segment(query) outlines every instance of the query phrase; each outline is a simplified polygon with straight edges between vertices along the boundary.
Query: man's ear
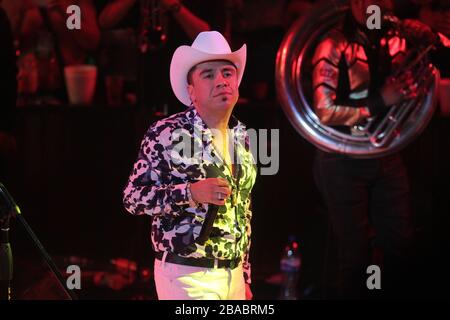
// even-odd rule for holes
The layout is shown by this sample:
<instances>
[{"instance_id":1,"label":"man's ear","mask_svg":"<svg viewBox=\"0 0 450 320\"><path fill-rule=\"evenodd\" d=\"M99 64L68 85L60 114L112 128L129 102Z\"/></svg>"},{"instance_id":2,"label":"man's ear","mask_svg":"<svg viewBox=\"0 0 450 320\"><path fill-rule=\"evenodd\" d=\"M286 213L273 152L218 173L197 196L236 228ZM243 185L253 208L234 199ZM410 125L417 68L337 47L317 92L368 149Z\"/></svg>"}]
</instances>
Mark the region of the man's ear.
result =
<instances>
[{"instance_id":1,"label":"man's ear","mask_svg":"<svg viewBox=\"0 0 450 320\"><path fill-rule=\"evenodd\" d=\"M194 103L196 99L193 85L189 84L187 87L188 93L192 104Z\"/></svg>"}]
</instances>

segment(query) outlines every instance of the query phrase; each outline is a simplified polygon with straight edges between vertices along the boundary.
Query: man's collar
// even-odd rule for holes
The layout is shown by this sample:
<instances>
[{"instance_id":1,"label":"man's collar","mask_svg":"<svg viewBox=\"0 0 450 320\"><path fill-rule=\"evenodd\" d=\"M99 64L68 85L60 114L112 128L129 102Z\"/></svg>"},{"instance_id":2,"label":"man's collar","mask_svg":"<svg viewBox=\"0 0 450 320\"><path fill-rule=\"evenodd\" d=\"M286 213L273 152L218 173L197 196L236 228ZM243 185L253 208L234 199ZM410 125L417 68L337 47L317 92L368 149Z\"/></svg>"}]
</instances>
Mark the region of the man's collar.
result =
<instances>
[{"instance_id":1,"label":"man's collar","mask_svg":"<svg viewBox=\"0 0 450 320\"><path fill-rule=\"evenodd\" d=\"M191 106L186 112L186 115L189 120L193 126L195 130L198 130L202 132L210 132L210 131L205 122L203 121L195 107Z\"/></svg>"},{"instance_id":2,"label":"man's collar","mask_svg":"<svg viewBox=\"0 0 450 320\"><path fill-rule=\"evenodd\" d=\"M199 130L202 134L206 135L211 136L211 130L203 120L198 112L195 107L191 106L186 112L187 117L193 126L195 130ZM241 122L233 115L231 115L228 127L234 131L235 136L241 136L245 134L246 126Z\"/></svg>"}]
</instances>

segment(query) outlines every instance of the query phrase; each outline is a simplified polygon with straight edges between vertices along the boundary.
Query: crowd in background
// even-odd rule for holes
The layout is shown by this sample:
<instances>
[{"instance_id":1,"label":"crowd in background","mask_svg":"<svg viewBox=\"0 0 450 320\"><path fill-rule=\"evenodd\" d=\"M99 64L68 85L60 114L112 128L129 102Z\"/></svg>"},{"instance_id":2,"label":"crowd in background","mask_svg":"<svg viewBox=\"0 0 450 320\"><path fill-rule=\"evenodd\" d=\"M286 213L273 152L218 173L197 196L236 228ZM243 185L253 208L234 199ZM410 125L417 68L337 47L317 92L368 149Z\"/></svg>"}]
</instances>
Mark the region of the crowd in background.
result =
<instances>
[{"instance_id":1,"label":"crowd in background","mask_svg":"<svg viewBox=\"0 0 450 320\"><path fill-rule=\"evenodd\" d=\"M307 13L315 1L301 0L233 0L211 1L193 0L187 1L169 0L147 1L125 0L23 0L19 1L3 0L2 4L9 18L14 36L18 68L18 97L37 94L55 99L46 99L47 104L66 102L63 70L66 65L93 64L99 68L97 102L104 102L104 85L107 77L120 77L125 88L124 103L133 104L138 100L144 105L159 109L170 107L169 113L178 112L177 103L170 90L168 78L169 60L175 48L181 44L189 44L199 32L212 29L223 32L235 48L246 42L249 48L246 78L241 89L242 98L259 101L275 99L274 73L276 53L284 35L294 21ZM398 16L418 18L440 32L450 35L448 0L396 0ZM81 8L81 30L70 30L66 27L67 9L73 3ZM19 100L19 104L26 104L30 101ZM148 90L155 87L159 90Z\"/></svg>"}]
</instances>

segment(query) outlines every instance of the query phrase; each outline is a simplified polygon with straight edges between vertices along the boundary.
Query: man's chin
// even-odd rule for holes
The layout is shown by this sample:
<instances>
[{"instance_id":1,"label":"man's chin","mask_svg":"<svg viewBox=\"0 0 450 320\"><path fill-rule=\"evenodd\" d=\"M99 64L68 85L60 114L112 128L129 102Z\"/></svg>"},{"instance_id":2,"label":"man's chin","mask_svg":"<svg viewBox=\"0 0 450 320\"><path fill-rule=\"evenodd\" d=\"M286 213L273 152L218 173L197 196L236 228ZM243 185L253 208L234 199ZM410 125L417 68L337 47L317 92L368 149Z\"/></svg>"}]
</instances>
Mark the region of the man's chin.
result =
<instances>
[{"instance_id":1,"label":"man's chin","mask_svg":"<svg viewBox=\"0 0 450 320\"><path fill-rule=\"evenodd\" d=\"M236 103L237 102L233 100L232 97L228 96L221 96L216 98L218 99L215 101L215 105L218 107L216 108L225 109L233 108Z\"/></svg>"}]
</instances>

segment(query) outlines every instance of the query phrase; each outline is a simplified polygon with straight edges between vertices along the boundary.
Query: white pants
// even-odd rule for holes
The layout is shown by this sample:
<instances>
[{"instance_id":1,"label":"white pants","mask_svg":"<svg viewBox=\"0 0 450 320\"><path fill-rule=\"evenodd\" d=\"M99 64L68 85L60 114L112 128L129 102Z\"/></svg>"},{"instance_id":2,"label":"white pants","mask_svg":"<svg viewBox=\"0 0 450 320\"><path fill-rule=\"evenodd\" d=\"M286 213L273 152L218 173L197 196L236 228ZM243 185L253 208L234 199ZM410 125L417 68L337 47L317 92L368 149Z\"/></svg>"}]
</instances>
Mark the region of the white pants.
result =
<instances>
[{"instance_id":1,"label":"white pants","mask_svg":"<svg viewBox=\"0 0 450 320\"><path fill-rule=\"evenodd\" d=\"M155 259L154 268L155 281L158 298L161 300L245 300L245 283L241 264L233 270L226 268L208 268L188 266L165 262Z\"/></svg>"}]
</instances>

